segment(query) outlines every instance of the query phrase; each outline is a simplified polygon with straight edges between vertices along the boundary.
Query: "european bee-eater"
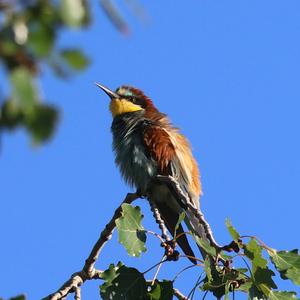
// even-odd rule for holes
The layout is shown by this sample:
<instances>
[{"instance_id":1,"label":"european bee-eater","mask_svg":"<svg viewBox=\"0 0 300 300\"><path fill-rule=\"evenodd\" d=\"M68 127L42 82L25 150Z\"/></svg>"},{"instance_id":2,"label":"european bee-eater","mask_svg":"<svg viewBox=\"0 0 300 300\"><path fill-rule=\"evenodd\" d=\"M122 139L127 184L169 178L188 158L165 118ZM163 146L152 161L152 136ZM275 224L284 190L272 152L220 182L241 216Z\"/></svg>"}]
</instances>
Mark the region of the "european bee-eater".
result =
<instances>
[{"instance_id":1,"label":"european bee-eater","mask_svg":"<svg viewBox=\"0 0 300 300\"><path fill-rule=\"evenodd\" d=\"M176 197L167 184L158 183L150 186L149 184L156 175L170 175L177 180L183 192L187 193L194 206L199 210L199 199L201 192L201 186L199 172L197 164L193 156L188 140L171 123L165 114L159 112L150 99L139 89L129 86L121 86L115 92L99 84L97 84L110 98L110 108L113 118L111 130L113 135L113 148L116 156L115 160L126 182L130 185L135 187L151 201L155 203L169 231L174 235L174 230L179 216L182 211L186 212L185 222L190 230L200 237L205 237L203 229L196 218L193 215ZM185 235L181 235L177 242L187 256L194 257L194 254ZM178 234L184 231L181 224L177 231Z\"/></svg>"}]
</instances>

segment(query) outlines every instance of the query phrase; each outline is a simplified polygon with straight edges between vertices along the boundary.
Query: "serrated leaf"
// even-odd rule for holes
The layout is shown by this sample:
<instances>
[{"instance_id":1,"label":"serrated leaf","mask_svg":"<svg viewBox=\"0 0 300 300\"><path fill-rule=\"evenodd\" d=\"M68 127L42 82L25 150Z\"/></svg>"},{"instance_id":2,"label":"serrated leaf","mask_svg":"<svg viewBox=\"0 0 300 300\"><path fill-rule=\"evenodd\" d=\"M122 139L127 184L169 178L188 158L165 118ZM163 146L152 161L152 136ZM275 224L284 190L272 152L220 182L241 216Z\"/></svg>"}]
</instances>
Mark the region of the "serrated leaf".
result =
<instances>
[{"instance_id":1,"label":"serrated leaf","mask_svg":"<svg viewBox=\"0 0 300 300\"><path fill-rule=\"evenodd\" d=\"M89 62L89 60L84 54L81 50L77 49L64 49L66 50L62 50L60 54L61 56L70 68L74 69L79 71L84 69L88 66Z\"/></svg>"},{"instance_id":2,"label":"serrated leaf","mask_svg":"<svg viewBox=\"0 0 300 300\"><path fill-rule=\"evenodd\" d=\"M267 260L263 258L262 253L262 247L259 245L258 244L255 239L251 239L248 244L245 245L244 252L247 257L251 260L252 264L253 271L255 271L258 267L263 269L266 268L267 264Z\"/></svg>"},{"instance_id":3,"label":"serrated leaf","mask_svg":"<svg viewBox=\"0 0 300 300\"><path fill-rule=\"evenodd\" d=\"M300 269L300 256L297 249L295 249L291 251L277 251L275 250L271 251L269 250L268 252L271 258L271 259L275 266L279 271L283 271L293 267L297 269Z\"/></svg>"},{"instance_id":4,"label":"serrated leaf","mask_svg":"<svg viewBox=\"0 0 300 300\"><path fill-rule=\"evenodd\" d=\"M151 291L148 293L149 299L150 300L172 300L173 298L173 282L168 280L166 280L160 281L156 280L154 285L155 286L151 287Z\"/></svg>"},{"instance_id":5,"label":"serrated leaf","mask_svg":"<svg viewBox=\"0 0 300 300\"><path fill-rule=\"evenodd\" d=\"M272 300L296 300L297 298L296 294L295 292L279 291L271 291L269 294L269 299Z\"/></svg>"},{"instance_id":6,"label":"serrated leaf","mask_svg":"<svg viewBox=\"0 0 300 300\"><path fill-rule=\"evenodd\" d=\"M136 300L147 299L147 288L146 281L142 273L141 273L136 269L127 267L123 265L119 267L111 265L106 274L107 278L104 283L100 287L100 294L103 300L112 300L129 299Z\"/></svg>"},{"instance_id":7,"label":"serrated leaf","mask_svg":"<svg viewBox=\"0 0 300 300\"><path fill-rule=\"evenodd\" d=\"M19 67L10 72L10 79L12 87L12 100L16 102L21 107L25 110L29 109L39 101L39 98L36 86L34 82L32 74L24 67Z\"/></svg>"},{"instance_id":8,"label":"serrated leaf","mask_svg":"<svg viewBox=\"0 0 300 300\"><path fill-rule=\"evenodd\" d=\"M263 268L257 267L252 273L252 278L254 281L255 286L267 297L268 297L271 290L272 289L276 289L277 287L272 278L275 275L273 271L267 268Z\"/></svg>"},{"instance_id":9,"label":"serrated leaf","mask_svg":"<svg viewBox=\"0 0 300 300\"><path fill-rule=\"evenodd\" d=\"M277 270L281 273L281 277L284 279L288 279L292 280L295 284L300 285L300 256L297 249L295 249L291 251L283 251L269 250L268 252L270 256L271 260L275 266Z\"/></svg>"},{"instance_id":10,"label":"serrated leaf","mask_svg":"<svg viewBox=\"0 0 300 300\"><path fill-rule=\"evenodd\" d=\"M120 266L121 268L122 264L120 265L115 266L114 264L110 264L108 269L103 272L102 271L101 278L106 282L101 286L104 286L104 289L107 285L108 287L114 279L115 279L117 275L116 273Z\"/></svg>"},{"instance_id":11,"label":"serrated leaf","mask_svg":"<svg viewBox=\"0 0 300 300\"><path fill-rule=\"evenodd\" d=\"M237 231L233 226L229 218L227 218L225 222L227 228L230 234L234 241L236 241L240 238L240 234Z\"/></svg>"},{"instance_id":12,"label":"serrated leaf","mask_svg":"<svg viewBox=\"0 0 300 300\"><path fill-rule=\"evenodd\" d=\"M179 216L176 224L174 232L174 236L176 237L176 233L179 226L184 219L185 217L185 212L183 211Z\"/></svg>"},{"instance_id":13,"label":"serrated leaf","mask_svg":"<svg viewBox=\"0 0 300 300\"><path fill-rule=\"evenodd\" d=\"M210 245L210 243L208 241L198 237L197 235L193 234L194 239L195 239L197 244L202 248L204 249L206 253L212 255L212 256L216 256L216 249Z\"/></svg>"},{"instance_id":14,"label":"serrated leaf","mask_svg":"<svg viewBox=\"0 0 300 300\"><path fill-rule=\"evenodd\" d=\"M138 206L134 207L129 204L122 204L122 216L116 220L116 225L118 230L119 238L119 242L124 246L127 251L129 255L137 257L141 255L141 252L145 252L146 250L145 244L146 240L146 235L143 227L141 223L143 216L139 207Z\"/></svg>"}]
</instances>

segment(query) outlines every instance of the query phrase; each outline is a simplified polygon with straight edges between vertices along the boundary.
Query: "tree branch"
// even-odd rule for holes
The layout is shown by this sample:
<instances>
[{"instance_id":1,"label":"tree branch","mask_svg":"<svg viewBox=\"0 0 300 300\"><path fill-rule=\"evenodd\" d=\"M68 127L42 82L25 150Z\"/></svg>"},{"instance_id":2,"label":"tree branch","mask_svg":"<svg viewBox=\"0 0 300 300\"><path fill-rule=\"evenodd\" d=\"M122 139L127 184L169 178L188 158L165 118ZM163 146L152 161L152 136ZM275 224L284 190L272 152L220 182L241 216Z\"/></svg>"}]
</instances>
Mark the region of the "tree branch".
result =
<instances>
[{"instance_id":1,"label":"tree branch","mask_svg":"<svg viewBox=\"0 0 300 300\"><path fill-rule=\"evenodd\" d=\"M70 293L75 292L75 299L80 300L80 293L78 289L86 280L97 279L101 278L102 271L96 270L95 268L95 264L97 260L102 249L108 240L111 239L112 234L116 226L115 222L121 215L122 208L122 204L127 203L129 204L140 197L137 193L128 193L126 197L121 204L117 209L114 214L112 218L105 228L101 233L99 238L95 244L90 254L86 260L84 266L81 271L75 273L54 293L44 298L44 300L59 300L66 296Z\"/></svg>"},{"instance_id":2,"label":"tree branch","mask_svg":"<svg viewBox=\"0 0 300 300\"><path fill-rule=\"evenodd\" d=\"M61 300L69 294L74 292L75 299L80 300L81 298L80 286L87 280L96 279L101 279L103 271L97 270L95 268L95 264L106 242L111 239L114 230L116 226L115 221L121 216L122 206L125 203L130 204L141 196L137 193L129 193L115 212L109 223L105 227L90 253L81 271L75 273L54 293L44 298L43 300ZM154 179L168 184L172 187L178 198L184 200L184 202L192 212L198 219L200 224L204 227L207 239L209 240L211 245L219 251L222 247L216 242L213 236L212 231L208 223L205 219L203 214L193 205L188 196L185 195L181 189L178 183L173 177L157 175ZM167 241L171 240L165 225L155 204L149 201L152 211L158 225L162 232L162 237ZM173 293L180 300L189 300L180 291L174 288Z\"/></svg>"},{"instance_id":3,"label":"tree branch","mask_svg":"<svg viewBox=\"0 0 300 300\"><path fill-rule=\"evenodd\" d=\"M189 300L186 296L181 293L178 289L174 288L173 287L173 292L175 297L180 300Z\"/></svg>"}]
</instances>

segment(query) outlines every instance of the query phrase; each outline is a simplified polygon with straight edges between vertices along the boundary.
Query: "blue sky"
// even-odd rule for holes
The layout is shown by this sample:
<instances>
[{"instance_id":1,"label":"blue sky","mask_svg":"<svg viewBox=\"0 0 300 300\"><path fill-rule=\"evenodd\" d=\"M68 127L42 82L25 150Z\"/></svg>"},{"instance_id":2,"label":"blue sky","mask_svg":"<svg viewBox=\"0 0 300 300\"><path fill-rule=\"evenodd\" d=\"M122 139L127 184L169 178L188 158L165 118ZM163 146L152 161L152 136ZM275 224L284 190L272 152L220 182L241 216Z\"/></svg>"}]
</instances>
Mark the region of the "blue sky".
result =
<instances>
[{"instance_id":1,"label":"blue sky","mask_svg":"<svg viewBox=\"0 0 300 300\"><path fill-rule=\"evenodd\" d=\"M72 273L80 269L99 233L125 195L130 190L121 179L111 151L110 116L107 99L92 83L98 81L114 89L122 84L130 84L141 88L149 95L160 110L168 114L173 122L190 140L201 170L204 195L201 200L201 205L219 243L231 241L224 224L227 216L241 233L259 236L268 246L283 250L298 248L300 243L299 222L300 141L299 137L300 87L300 1L257 1L189 1L188 5L180 1L169 1L142 3L151 19L147 24L140 23L123 6L123 12L132 29L132 35L128 37L121 36L108 21L98 5L94 6L92 27L84 32L66 32L60 38L63 45L82 45L93 61L87 71L66 82L59 81L45 69L40 83L46 100L59 106L62 110L61 121L54 139L45 146L34 148L23 131L3 135L0 163L1 198L2 202L0 223L2 243L0 260L1 280L0 296L7 297L26 292L29 300L39 299L58 288ZM111 262L123 261L142 270L159 261L162 254L158 243L150 236L148 242L149 252L138 259L129 258L122 246L117 244L116 235L103 251L98 267L105 270ZM178 288L188 294L199 272L188 271L177 283ZM82 290L83 299L98 299L98 282L88 282ZM170 263L162 268L160 278L170 277L182 266L189 265L187 260L177 264ZM141 206L145 216L144 224L146 228L156 229L146 202L140 199L137 203ZM278 286L282 289L300 291L300 289L282 281Z\"/></svg>"}]
</instances>

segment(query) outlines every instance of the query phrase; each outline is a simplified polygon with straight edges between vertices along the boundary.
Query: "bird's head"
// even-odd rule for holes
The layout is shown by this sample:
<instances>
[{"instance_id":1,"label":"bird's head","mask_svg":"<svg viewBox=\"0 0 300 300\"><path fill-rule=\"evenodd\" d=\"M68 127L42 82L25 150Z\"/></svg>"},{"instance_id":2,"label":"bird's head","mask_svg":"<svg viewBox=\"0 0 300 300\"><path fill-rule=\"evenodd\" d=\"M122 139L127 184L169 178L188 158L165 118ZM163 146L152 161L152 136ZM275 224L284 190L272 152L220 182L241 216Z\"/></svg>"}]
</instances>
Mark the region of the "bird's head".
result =
<instances>
[{"instance_id":1,"label":"bird's head","mask_svg":"<svg viewBox=\"0 0 300 300\"><path fill-rule=\"evenodd\" d=\"M144 110L149 112L152 111L157 111L152 102L142 91L136 88L129 86L120 86L115 92L102 85L95 83L101 89L109 96L111 100L110 105L110 110L114 118L115 117L125 113L129 113Z\"/></svg>"}]
</instances>

